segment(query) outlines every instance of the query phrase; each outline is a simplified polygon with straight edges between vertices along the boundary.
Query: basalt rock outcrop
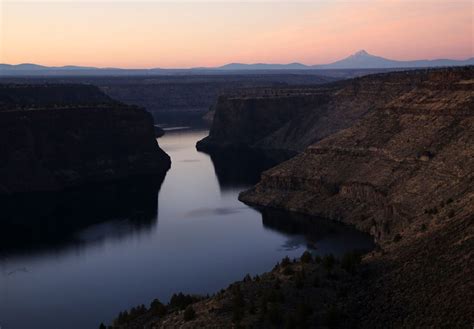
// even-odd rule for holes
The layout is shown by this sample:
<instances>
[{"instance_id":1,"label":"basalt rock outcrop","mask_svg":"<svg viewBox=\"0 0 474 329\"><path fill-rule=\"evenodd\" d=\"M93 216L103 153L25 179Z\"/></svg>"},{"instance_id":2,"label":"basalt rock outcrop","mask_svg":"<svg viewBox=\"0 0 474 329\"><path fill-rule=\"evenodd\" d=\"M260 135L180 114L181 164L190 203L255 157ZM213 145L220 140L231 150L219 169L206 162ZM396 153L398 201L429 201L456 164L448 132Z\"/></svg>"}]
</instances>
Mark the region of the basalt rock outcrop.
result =
<instances>
[{"instance_id":1,"label":"basalt rock outcrop","mask_svg":"<svg viewBox=\"0 0 474 329\"><path fill-rule=\"evenodd\" d=\"M56 191L89 183L115 180L135 175L150 174L164 175L170 165L170 159L159 147L156 141L151 114L139 108L128 106L113 100L92 86L78 85L10 85L0 85L0 194L13 194L21 192Z\"/></svg>"},{"instance_id":2,"label":"basalt rock outcrop","mask_svg":"<svg viewBox=\"0 0 474 329\"><path fill-rule=\"evenodd\" d=\"M468 278L473 276L474 232L474 67L455 69L445 69L388 74L384 78L386 84L405 91L396 95L380 92L372 95L374 101L363 116L352 126L335 133L310 146L299 155L265 172L257 186L239 196L246 203L278 208L320 216L349 223L373 235L383 251L366 259L376 274L369 286L354 293L356 309L353 314L358 317L361 327L444 327L461 328L473 322L472 300L473 296Z\"/></svg>"},{"instance_id":3,"label":"basalt rock outcrop","mask_svg":"<svg viewBox=\"0 0 474 329\"><path fill-rule=\"evenodd\" d=\"M397 234L401 234L415 221L426 224L421 218L429 218L428 213L451 199L460 202L471 193L474 168L474 78L474 68L387 74L384 83L404 92L395 93L391 90L384 105L379 101L387 96L382 92L373 95L374 102L364 101L371 105L357 123L310 146L301 154L264 173L260 183L252 190L242 193L241 199L247 202L297 211L352 223L364 231L371 232L378 240L391 239ZM377 83L381 77L374 77Z\"/></svg>"},{"instance_id":4,"label":"basalt rock outcrop","mask_svg":"<svg viewBox=\"0 0 474 329\"><path fill-rule=\"evenodd\" d=\"M321 106L329 100L325 88L310 87L306 88L298 87L299 88L270 89L266 88L249 90L242 90L234 94L229 94L219 97L214 108L215 113L209 136L198 142L196 147L200 150L207 150L227 148L258 148L264 144L267 138L296 118L306 116L316 106ZM269 149L284 149L269 145L264 145ZM283 148L287 150L295 151L293 148Z\"/></svg>"},{"instance_id":5,"label":"basalt rock outcrop","mask_svg":"<svg viewBox=\"0 0 474 329\"><path fill-rule=\"evenodd\" d=\"M314 143L339 131L350 127L372 110L383 107L391 102L404 97L409 98L417 87L429 78L426 70L418 71L398 72L373 75L322 85L292 87L245 89L221 96L213 108L215 110L214 121L208 136L197 144L198 149L207 150L219 148L238 147L253 148L266 150L271 149L287 150L299 153ZM446 69L447 74L460 74L469 75L470 69ZM430 71L433 78L435 74L442 75L442 70ZM464 88L471 88L468 84ZM432 81L425 84L436 83Z\"/></svg>"}]
</instances>

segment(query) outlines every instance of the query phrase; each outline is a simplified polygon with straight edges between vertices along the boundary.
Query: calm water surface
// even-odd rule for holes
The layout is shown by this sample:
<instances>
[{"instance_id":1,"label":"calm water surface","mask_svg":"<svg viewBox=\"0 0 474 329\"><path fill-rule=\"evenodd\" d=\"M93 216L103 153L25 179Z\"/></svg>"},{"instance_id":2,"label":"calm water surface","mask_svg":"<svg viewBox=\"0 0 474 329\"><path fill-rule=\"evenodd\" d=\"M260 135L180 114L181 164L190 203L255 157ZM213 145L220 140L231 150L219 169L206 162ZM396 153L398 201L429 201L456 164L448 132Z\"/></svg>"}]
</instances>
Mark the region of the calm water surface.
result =
<instances>
[{"instance_id":1,"label":"calm water surface","mask_svg":"<svg viewBox=\"0 0 474 329\"><path fill-rule=\"evenodd\" d=\"M163 181L147 179L111 186L96 186L52 203L38 198L6 211L0 229L0 308L0 325L2 329L78 329L97 328L102 321L109 323L121 311L142 303L149 304L155 297L166 302L174 292L205 294L215 292L249 273L253 275L270 270L283 256L298 257L306 248L320 254L332 253L341 254L349 250L371 248L372 242L368 236L346 227L323 221L272 211L260 212L245 205L237 200L238 193L255 182L262 170L270 165L263 157L231 154L211 157L195 150L195 142L207 135L207 130L170 130L159 140L161 147L172 157L172 166ZM20 215L21 209L29 210Z\"/></svg>"}]
</instances>

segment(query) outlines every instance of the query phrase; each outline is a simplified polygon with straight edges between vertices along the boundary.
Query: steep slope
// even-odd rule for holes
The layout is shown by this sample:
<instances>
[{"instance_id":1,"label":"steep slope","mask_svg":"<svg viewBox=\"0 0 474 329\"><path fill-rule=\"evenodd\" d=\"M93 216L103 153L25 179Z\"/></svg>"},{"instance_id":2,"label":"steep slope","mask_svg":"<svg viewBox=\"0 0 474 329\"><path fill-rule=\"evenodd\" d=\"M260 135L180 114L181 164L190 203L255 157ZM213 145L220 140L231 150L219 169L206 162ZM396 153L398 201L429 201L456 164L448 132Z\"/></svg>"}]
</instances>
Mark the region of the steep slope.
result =
<instances>
[{"instance_id":1,"label":"steep slope","mask_svg":"<svg viewBox=\"0 0 474 329\"><path fill-rule=\"evenodd\" d=\"M304 116L311 112L314 107L321 106L328 101L327 94L316 88L307 88L299 87L297 88L242 90L239 94L221 96L217 101L213 123L208 137L198 142L197 147L201 150L207 150L226 147L244 148L251 147L257 148L260 142L299 116ZM268 149L275 148L272 145L268 145Z\"/></svg>"},{"instance_id":2,"label":"steep slope","mask_svg":"<svg viewBox=\"0 0 474 329\"><path fill-rule=\"evenodd\" d=\"M378 74L320 86L277 88L266 88L246 90L220 97L215 107L214 122L207 137L198 143L198 149L207 150L223 147L245 147L261 149L280 149L300 152L312 144L342 129L349 128L367 113L401 97L407 97L425 80L445 71L440 69L432 71L395 72L386 74ZM451 70L446 72L470 72L465 69Z\"/></svg>"},{"instance_id":3,"label":"steep slope","mask_svg":"<svg viewBox=\"0 0 474 329\"><path fill-rule=\"evenodd\" d=\"M423 79L411 80L410 90L396 95L379 93L373 96L386 101L385 106L374 100L374 105L359 122L351 127L334 134L309 147L300 155L264 173L261 182L252 190L242 194L242 200L268 206L280 207L354 223L362 229L371 232L379 239L392 238L395 233L400 233L407 224L424 217L425 212L450 199L465 195L472 183L474 147L474 121L473 68L453 70L441 70L413 73L408 75L423 75ZM390 74L395 89L407 80L397 80L398 75Z\"/></svg>"},{"instance_id":4,"label":"steep slope","mask_svg":"<svg viewBox=\"0 0 474 329\"><path fill-rule=\"evenodd\" d=\"M75 85L1 85L0 90L0 153L2 160L0 164L0 194L11 194L20 192L53 191L88 183L119 179L132 175L147 174L163 175L170 166L170 159L159 147L155 139L151 115L143 110L113 101L95 87Z\"/></svg>"},{"instance_id":5,"label":"steep slope","mask_svg":"<svg viewBox=\"0 0 474 329\"><path fill-rule=\"evenodd\" d=\"M347 304L362 327L387 328L444 327L463 328L474 320L472 305L473 293L469 280L474 274L474 224L474 68L439 70L415 73L424 77L412 85L411 91L387 101L385 105L371 109L357 124L332 135L309 147L301 154L265 172L260 182L252 189L241 194L240 199L247 203L322 216L352 224L375 237L383 251L366 259L373 274L369 285L354 290ZM376 96L384 99L384 93Z\"/></svg>"}]
</instances>

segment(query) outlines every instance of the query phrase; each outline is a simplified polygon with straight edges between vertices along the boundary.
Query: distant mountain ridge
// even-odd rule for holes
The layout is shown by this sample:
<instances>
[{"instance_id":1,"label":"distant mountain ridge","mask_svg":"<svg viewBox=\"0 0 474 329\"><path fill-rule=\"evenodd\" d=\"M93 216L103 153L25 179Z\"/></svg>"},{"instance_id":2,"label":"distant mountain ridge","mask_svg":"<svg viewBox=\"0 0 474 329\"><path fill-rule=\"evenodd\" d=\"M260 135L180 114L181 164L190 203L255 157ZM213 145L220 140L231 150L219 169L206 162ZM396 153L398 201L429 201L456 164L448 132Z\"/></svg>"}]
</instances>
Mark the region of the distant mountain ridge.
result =
<instances>
[{"instance_id":1,"label":"distant mountain ridge","mask_svg":"<svg viewBox=\"0 0 474 329\"><path fill-rule=\"evenodd\" d=\"M403 61L387 59L382 57L369 54L366 50L361 50L345 58L335 62L327 64L315 65L307 65L299 63L281 64L264 64L266 63L248 64L234 63L225 65L217 68L222 70L238 70L245 69L249 70L262 69L379 69L402 68L417 68L432 67L457 66L474 65L474 57L464 60L443 59Z\"/></svg>"},{"instance_id":2,"label":"distant mountain ridge","mask_svg":"<svg viewBox=\"0 0 474 329\"><path fill-rule=\"evenodd\" d=\"M474 65L474 57L464 60L443 59L427 60L421 60L403 61L387 59L382 57L369 54L365 50L361 50L350 56L338 61L324 65L314 65L313 68L324 69L349 69L386 68L416 68L433 67L456 66Z\"/></svg>"},{"instance_id":3,"label":"distant mountain ridge","mask_svg":"<svg viewBox=\"0 0 474 329\"><path fill-rule=\"evenodd\" d=\"M240 70L245 69L256 70L260 70L283 69L307 69L311 67L304 64L294 62L296 63L282 64L277 64L257 63L253 64L233 63L228 64L215 68L222 70Z\"/></svg>"},{"instance_id":4,"label":"distant mountain ridge","mask_svg":"<svg viewBox=\"0 0 474 329\"><path fill-rule=\"evenodd\" d=\"M238 63L231 63L217 67L200 67L184 69L165 69L161 68L141 69L105 68L75 66L71 65L58 67L51 67L28 63L15 65L7 64L0 64L0 76L44 75L153 75L168 74L191 73L199 73L238 72L266 70L264 71L281 70L306 70L339 69L392 69L436 67L459 66L474 65L474 57L463 60L443 59L402 61L389 59L369 54L366 50L361 50L343 59L328 64L314 65L307 65L300 63L277 64L259 63L250 64Z\"/></svg>"}]
</instances>

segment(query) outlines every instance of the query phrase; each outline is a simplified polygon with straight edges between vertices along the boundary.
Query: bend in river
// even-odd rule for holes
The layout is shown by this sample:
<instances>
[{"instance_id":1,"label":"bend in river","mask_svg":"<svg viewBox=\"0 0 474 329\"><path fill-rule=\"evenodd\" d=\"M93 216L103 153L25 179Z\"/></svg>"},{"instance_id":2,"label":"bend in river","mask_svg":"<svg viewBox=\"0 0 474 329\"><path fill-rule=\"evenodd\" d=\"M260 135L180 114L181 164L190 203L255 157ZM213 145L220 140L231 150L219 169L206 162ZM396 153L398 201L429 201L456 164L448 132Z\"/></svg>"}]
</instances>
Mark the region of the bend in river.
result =
<instances>
[{"instance_id":1,"label":"bend in river","mask_svg":"<svg viewBox=\"0 0 474 329\"><path fill-rule=\"evenodd\" d=\"M4 213L2 241L0 245L0 326L7 329L56 328L94 328L104 321L110 322L120 311L157 298L166 302L174 292L204 294L213 293L249 273L253 275L267 271L284 256L298 257L307 249L319 254L332 253L338 255L354 249L369 250L372 246L372 239L367 235L343 225L278 211L253 209L238 201L238 193L256 182L262 170L272 165L272 161L259 154L225 153L209 155L196 151L195 143L207 135L207 130L171 129L159 141L161 147L172 157L172 166L164 179L144 177L133 181L91 187L87 190L70 192L51 202L51 198L19 201L10 205ZM36 234L23 230L32 223L41 228Z\"/></svg>"}]
</instances>

